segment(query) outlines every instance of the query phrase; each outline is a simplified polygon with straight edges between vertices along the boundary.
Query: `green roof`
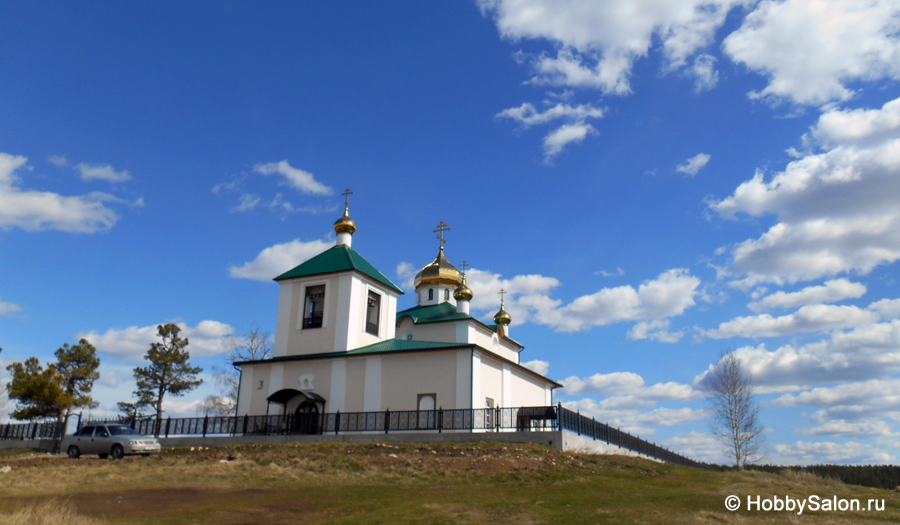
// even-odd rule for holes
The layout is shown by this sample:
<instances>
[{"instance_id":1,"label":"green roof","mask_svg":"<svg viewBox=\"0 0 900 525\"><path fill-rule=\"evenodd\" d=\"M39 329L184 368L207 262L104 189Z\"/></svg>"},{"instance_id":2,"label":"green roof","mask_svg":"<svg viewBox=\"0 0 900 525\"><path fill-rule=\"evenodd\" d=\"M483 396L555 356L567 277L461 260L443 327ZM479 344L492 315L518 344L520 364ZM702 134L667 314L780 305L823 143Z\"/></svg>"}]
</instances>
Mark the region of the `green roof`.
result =
<instances>
[{"instance_id":1,"label":"green roof","mask_svg":"<svg viewBox=\"0 0 900 525\"><path fill-rule=\"evenodd\" d=\"M396 339L391 339L347 351L346 354L351 355L372 354L392 352L428 350L448 348L460 348L474 346L468 343L452 343L402 340Z\"/></svg>"},{"instance_id":2,"label":"green roof","mask_svg":"<svg viewBox=\"0 0 900 525\"><path fill-rule=\"evenodd\" d=\"M274 281L353 270L357 271L376 281L381 283L403 295L403 290L396 285L357 252L346 245L336 245L275 278Z\"/></svg>"},{"instance_id":3,"label":"green roof","mask_svg":"<svg viewBox=\"0 0 900 525\"><path fill-rule=\"evenodd\" d=\"M446 321L473 319L470 315L462 313L457 313L455 306L448 302L443 302L436 305L420 306L414 307L397 313L397 322L407 316L411 318L415 324L419 324L435 322Z\"/></svg>"}]
</instances>

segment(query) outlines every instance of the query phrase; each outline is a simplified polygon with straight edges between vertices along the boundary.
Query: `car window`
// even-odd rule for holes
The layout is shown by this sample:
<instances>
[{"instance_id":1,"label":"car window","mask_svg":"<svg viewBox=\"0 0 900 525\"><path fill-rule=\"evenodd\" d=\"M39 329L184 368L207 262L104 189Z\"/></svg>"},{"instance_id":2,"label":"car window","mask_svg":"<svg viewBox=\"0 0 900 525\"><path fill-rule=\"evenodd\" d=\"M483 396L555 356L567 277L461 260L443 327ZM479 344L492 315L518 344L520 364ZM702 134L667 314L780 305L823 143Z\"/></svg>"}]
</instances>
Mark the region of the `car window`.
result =
<instances>
[{"instance_id":1,"label":"car window","mask_svg":"<svg viewBox=\"0 0 900 525\"><path fill-rule=\"evenodd\" d=\"M95 432L95 437L109 437L109 433L106 429L106 427L100 426L98 426Z\"/></svg>"},{"instance_id":2,"label":"car window","mask_svg":"<svg viewBox=\"0 0 900 525\"><path fill-rule=\"evenodd\" d=\"M93 434L94 428L93 426L85 426L80 429L75 435L78 436L90 436Z\"/></svg>"},{"instance_id":3,"label":"car window","mask_svg":"<svg viewBox=\"0 0 900 525\"><path fill-rule=\"evenodd\" d=\"M109 431L112 435L136 435L137 433L135 430L128 426L124 425L112 425L107 427Z\"/></svg>"}]
</instances>

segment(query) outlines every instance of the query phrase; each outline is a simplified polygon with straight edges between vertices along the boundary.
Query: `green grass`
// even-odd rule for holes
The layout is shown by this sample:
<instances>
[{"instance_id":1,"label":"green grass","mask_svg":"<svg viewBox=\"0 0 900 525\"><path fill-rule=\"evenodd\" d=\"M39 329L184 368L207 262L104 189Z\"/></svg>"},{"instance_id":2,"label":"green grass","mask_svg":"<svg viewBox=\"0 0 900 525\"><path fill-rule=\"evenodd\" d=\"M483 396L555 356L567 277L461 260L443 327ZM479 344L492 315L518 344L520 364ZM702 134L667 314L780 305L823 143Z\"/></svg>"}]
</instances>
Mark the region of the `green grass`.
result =
<instances>
[{"instance_id":1,"label":"green grass","mask_svg":"<svg viewBox=\"0 0 900 525\"><path fill-rule=\"evenodd\" d=\"M78 461L37 455L0 453L0 465L11 464L13 471L0 475L0 523L17 512L66 512L86 523L146 524L313 523L651 523L677 524L682 523L872 523L900 521L900 493L846 485L805 473L712 472L620 456L570 455L537 445L481 444L320 444L226 447L207 450L166 449L160 456L113 461L85 458ZM806 512L801 516L784 512L727 512L724 498L734 493L745 503L748 496L805 498L813 494L828 497L886 500L884 512Z\"/></svg>"}]
</instances>

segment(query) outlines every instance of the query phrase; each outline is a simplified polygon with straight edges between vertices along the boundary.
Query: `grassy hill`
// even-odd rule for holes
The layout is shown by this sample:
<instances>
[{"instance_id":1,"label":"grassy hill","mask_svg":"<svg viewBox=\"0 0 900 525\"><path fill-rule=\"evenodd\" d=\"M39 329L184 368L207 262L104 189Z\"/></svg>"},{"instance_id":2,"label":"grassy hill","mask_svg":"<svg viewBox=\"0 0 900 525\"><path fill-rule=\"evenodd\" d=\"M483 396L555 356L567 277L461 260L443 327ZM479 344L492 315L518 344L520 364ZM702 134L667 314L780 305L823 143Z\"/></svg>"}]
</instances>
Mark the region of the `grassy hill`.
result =
<instances>
[{"instance_id":1,"label":"grassy hill","mask_svg":"<svg viewBox=\"0 0 900 525\"><path fill-rule=\"evenodd\" d=\"M571 455L536 445L484 444L320 444L226 447L192 451L188 448L166 449L160 456L112 461L86 457L78 460L21 452L0 452L0 465L13 467L0 475L0 523L132 524L343 523L687 523L875 523L900 522L900 492L852 486L806 474L750 472L713 472L618 456ZM747 497L804 499L810 496L861 500L863 511L776 512L746 511ZM724 506L729 494L741 498L741 509L730 513ZM884 501L884 511L865 510L869 499Z\"/></svg>"}]
</instances>

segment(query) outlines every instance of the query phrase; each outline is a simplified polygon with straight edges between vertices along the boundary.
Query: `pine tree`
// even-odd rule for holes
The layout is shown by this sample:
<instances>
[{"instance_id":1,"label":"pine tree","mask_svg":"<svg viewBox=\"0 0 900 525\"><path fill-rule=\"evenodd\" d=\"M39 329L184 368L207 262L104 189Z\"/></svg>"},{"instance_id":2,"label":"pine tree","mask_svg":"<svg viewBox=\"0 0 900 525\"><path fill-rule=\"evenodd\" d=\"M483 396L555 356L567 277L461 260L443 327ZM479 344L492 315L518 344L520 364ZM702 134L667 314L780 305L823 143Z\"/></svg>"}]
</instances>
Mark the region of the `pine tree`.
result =
<instances>
[{"instance_id":1,"label":"pine tree","mask_svg":"<svg viewBox=\"0 0 900 525\"><path fill-rule=\"evenodd\" d=\"M190 353L186 350L190 340L179 336L180 329L176 324L158 325L158 335L162 341L152 344L144 358L150 366L134 368L134 376L137 382L136 396L139 404L153 407L156 412L156 420L155 434L158 438L160 431L160 425L163 411L162 406L165 395L182 396L202 383L197 377L203 368L189 366Z\"/></svg>"}]
</instances>

